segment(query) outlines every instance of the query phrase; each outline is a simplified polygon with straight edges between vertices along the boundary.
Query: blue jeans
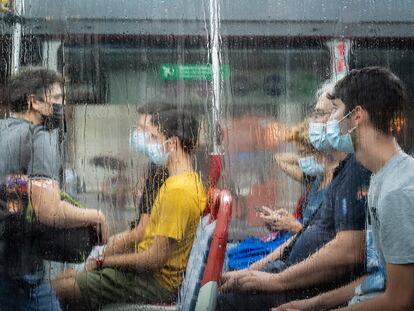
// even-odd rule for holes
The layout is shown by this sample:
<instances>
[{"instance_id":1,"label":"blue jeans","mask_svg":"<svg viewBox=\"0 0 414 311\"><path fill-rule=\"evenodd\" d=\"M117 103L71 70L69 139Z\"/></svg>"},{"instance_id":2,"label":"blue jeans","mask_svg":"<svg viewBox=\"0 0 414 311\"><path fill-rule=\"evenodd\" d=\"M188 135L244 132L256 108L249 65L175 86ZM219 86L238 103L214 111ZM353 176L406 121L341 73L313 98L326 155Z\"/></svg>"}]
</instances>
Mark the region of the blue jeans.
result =
<instances>
[{"instance_id":1,"label":"blue jeans","mask_svg":"<svg viewBox=\"0 0 414 311\"><path fill-rule=\"evenodd\" d=\"M0 302L1 310L32 311L61 311L60 305L55 293L48 283L44 281L40 282L40 285L37 281L34 286L33 283L36 277L32 275L26 275L23 280L16 282L2 276L0 276L1 280L0 285Z\"/></svg>"}]
</instances>

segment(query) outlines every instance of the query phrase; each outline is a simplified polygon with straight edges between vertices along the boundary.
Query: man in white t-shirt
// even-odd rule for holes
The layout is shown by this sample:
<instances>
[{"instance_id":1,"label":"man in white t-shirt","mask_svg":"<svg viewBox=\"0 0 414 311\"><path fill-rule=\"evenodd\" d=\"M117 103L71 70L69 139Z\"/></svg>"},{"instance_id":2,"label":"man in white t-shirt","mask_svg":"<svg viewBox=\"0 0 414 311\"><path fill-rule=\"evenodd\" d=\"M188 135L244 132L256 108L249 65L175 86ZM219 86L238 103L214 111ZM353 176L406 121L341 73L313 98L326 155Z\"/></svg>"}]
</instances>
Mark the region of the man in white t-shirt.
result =
<instances>
[{"instance_id":1,"label":"man in white t-shirt","mask_svg":"<svg viewBox=\"0 0 414 311\"><path fill-rule=\"evenodd\" d=\"M407 105L407 97L404 85L398 77L387 69L378 67L367 67L359 70L353 70L344 78L336 84L334 91L330 97L335 108L331 117L332 122L327 124L327 135L331 143L340 149L344 146L353 147L357 158L362 164L373 173L368 194L368 206L371 220L374 243L379 255L381 263L386 267L386 288L384 293L363 302L350 306L345 310L414 310L414 187L414 159L402 151L396 141L395 136L400 130L401 120L405 120ZM347 117L341 122L335 121L335 114L340 114L345 112Z\"/></svg>"}]
</instances>

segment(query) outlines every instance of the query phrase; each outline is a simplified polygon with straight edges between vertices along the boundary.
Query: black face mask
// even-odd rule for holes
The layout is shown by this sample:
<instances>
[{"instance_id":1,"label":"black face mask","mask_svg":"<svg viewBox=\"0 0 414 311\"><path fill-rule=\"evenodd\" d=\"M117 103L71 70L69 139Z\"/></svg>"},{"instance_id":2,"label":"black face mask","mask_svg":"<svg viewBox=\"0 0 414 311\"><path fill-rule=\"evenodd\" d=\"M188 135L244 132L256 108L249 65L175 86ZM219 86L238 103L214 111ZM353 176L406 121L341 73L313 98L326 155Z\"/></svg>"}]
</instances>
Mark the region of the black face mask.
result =
<instances>
[{"instance_id":1,"label":"black face mask","mask_svg":"<svg viewBox=\"0 0 414 311\"><path fill-rule=\"evenodd\" d=\"M52 114L49 116L43 116L42 119L42 125L43 125L45 129L50 130L59 129L65 131L66 127L64 106L61 104L52 103Z\"/></svg>"}]
</instances>

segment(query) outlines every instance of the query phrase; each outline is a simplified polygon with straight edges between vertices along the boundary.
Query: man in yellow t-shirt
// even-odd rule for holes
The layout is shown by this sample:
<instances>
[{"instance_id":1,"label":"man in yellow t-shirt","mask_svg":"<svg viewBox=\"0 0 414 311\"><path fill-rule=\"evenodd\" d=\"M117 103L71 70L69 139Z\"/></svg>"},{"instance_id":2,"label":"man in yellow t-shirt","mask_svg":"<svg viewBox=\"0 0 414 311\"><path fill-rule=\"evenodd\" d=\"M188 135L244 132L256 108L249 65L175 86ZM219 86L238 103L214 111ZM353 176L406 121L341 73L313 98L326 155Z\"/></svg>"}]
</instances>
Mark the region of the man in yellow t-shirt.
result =
<instances>
[{"instance_id":1,"label":"man in yellow t-shirt","mask_svg":"<svg viewBox=\"0 0 414 311\"><path fill-rule=\"evenodd\" d=\"M168 302L175 299L184 274L197 226L206 205L206 197L203 185L199 176L193 169L193 152L197 142L198 130L198 121L188 113L171 110L161 111L139 119L137 129L131 134L131 144L138 150L148 156L154 164L166 166L170 176L159 190L143 235L135 228L111 237L104 254L103 261L89 261L86 266L86 271L77 274L69 271L63 273L61 277L53 281L53 286L62 303L83 305L89 309L97 309L102 305L118 302L151 303Z\"/></svg>"}]
</instances>

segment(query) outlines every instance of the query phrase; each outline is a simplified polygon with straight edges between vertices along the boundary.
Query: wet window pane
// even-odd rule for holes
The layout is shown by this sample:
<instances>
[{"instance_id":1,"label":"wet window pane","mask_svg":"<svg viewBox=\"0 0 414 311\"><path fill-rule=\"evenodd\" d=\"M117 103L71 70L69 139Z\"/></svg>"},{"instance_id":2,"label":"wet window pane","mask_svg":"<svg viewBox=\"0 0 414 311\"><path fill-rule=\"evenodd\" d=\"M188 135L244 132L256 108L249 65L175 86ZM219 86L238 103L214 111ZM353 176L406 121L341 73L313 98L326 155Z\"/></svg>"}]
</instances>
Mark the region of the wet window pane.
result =
<instances>
[{"instance_id":1,"label":"wet window pane","mask_svg":"<svg viewBox=\"0 0 414 311\"><path fill-rule=\"evenodd\" d=\"M403 209L389 217L380 207L387 193L396 205L409 207L412 177L403 169L386 172L396 184L382 183L380 171L394 155L414 155L413 110L405 109L405 95L402 84L406 85L408 109L412 106L414 81L413 6L410 0L352 1L233 1L33 0L0 0L0 280L0 310L75 310L81 304L91 311L115 303L127 309L134 304L172 304L180 310L213 310L238 310L270 309L285 302L280 292L300 289L300 296L285 296L290 301L312 296L348 284L349 297L339 299L331 308L365 299L365 295L382 293L386 287L386 264L412 264L410 249L393 242L395 225L388 221L396 219L409 237L413 213ZM379 72L380 80L375 86L370 79L358 80L369 66L379 66L387 69L369 69L367 75ZM290 307L301 310L317 300L306 300ZM225 293L226 286L236 291L235 300ZM385 234L378 234L382 222L389 226ZM248 269L256 270L228 275L228 271ZM264 301L254 293L269 292ZM372 88L353 90L364 85ZM211 301L210 309L202 304Z\"/></svg>"}]
</instances>

